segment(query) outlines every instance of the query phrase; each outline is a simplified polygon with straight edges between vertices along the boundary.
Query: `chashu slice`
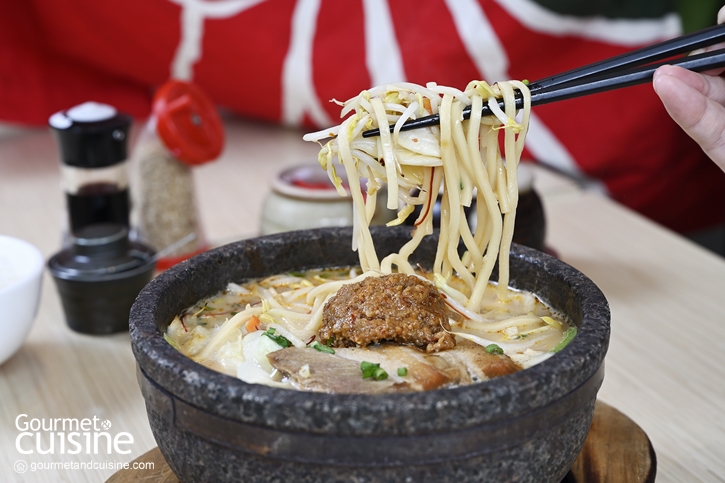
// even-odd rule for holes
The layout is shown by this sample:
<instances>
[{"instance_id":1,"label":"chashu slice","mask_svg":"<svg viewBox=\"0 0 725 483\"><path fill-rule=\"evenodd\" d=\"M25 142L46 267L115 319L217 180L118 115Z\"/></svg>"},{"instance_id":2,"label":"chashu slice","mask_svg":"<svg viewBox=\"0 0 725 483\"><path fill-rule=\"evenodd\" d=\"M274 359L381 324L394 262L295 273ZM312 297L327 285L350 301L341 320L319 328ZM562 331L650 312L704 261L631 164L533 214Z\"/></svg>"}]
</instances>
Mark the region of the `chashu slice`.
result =
<instances>
[{"instance_id":1,"label":"chashu slice","mask_svg":"<svg viewBox=\"0 0 725 483\"><path fill-rule=\"evenodd\" d=\"M461 340L453 350L439 352L438 356L447 360L452 364L465 366L473 383L507 375L521 370L521 367L509 357L503 354L490 354L480 345L467 340Z\"/></svg>"},{"instance_id":2,"label":"chashu slice","mask_svg":"<svg viewBox=\"0 0 725 483\"><path fill-rule=\"evenodd\" d=\"M461 365L438 356L442 352L435 354L430 354L413 347L390 344L368 346L364 349L358 348L350 348L336 349L336 354L347 359L358 361L358 365L363 361L378 363L388 373L390 377L399 378L409 384L412 391L425 391L453 385L467 384L471 382L466 370ZM401 377L396 375L399 368L407 369L407 376Z\"/></svg>"},{"instance_id":3,"label":"chashu slice","mask_svg":"<svg viewBox=\"0 0 725 483\"><path fill-rule=\"evenodd\" d=\"M293 385L303 390L333 393L357 393L372 394L396 392L425 391L450 386L465 385L516 372L521 368L507 356L488 354L482 346L463 340L455 349L429 354L412 347L387 344L357 348L337 348L334 355L307 348L290 347L268 354L271 364L290 379ZM362 361L377 363L389 374L386 380L363 379L360 365ZM397 376L397 370L402 367L407 368L407 376Z\"/></svg>"},{"instance_id":4,"label":"chashu slice","mask_svg":"<svg viewBox=\"0 0 725 483\"><path fill-rule=\"evenodd\" d=\"M316 392L340 393L376 394L406 391L411 391L406 382L396 380L392 378L378 381L371 378L363 379L359 362L309 348L288 347L268 354L268 358L272 366L290 379L291 383L299 389Z\"/></svg>"}]
</instances>

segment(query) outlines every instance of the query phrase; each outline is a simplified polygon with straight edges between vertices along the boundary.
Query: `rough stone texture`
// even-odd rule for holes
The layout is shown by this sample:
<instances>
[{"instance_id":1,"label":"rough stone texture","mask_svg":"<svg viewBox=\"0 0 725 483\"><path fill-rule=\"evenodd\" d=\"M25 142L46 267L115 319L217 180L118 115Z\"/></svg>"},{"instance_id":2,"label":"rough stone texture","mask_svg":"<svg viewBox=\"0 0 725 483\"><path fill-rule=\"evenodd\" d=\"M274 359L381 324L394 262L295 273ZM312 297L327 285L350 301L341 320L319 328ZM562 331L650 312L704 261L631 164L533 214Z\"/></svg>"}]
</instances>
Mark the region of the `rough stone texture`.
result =
<instances>
[{"instance_id":1,"label":"rough stone texture","mask_svg":"<svg viewBox=\"0 0 725 483\"><path fill-rule=\"evenodd\" d=\"M309 464L273 459L231 451L225 446L198 438L195 434L181 432L170 426L164 418L150 410L149 416L155 436L160 442L160 450L182 483L198 483L228 481L242 481L252 483L281 483L298 482L303 483L454 482L458 483L481 482L520 482L525 483L560 482L574 461L568 457L572 448L580 448L586 437L591 419L592 403L584 406L564 423L548 430L545 438L534 439L514 448L502 448L498 451L461 460L450 460L433 464L389 467L382 466L360 467Z\"/></svg>"},{"instance_id":2,"label":"rough stone texture","mask_svg":"<svg viewBox=\"0 0 725 483\"><path fill-rule=\"evenodd\" d=\"M560 481L573 461L587 434L601 377L600 371L609 340L609 308L603 295L589 279L563 262L525 247L514 246L511 258L511 286L535 292L579 326L579 335L562 352L533 368L472 386L410 394L370 395L313 394L249 384L198 365L167 345L160 332L185 307L221 289L227 283L290 270L357 264L357 254L350 251L350 228L295 232L242 241L202 254L163 273L143 290L131 311L131 337L134 354L143 373L167 395L156 397L153 390L144 390L152 429L164 456L183 481L343 481L347 482L408 481ZM312 462L299 462L289 444L308 437L324 446L347 440L350 453L365 454L366 448L383 445L395 455L390 465L370 463L363 466L333 464L328 458L323 465L313 451L300 451ZM409 239L409 227L373 229L379 257L396 250ZM441 440L435 465L415 460L415 446L423 452L433 436ZM429 237L414 257L423 267L431 267L436 241ZM193 422L206 417L235 429L204 436L205 426ZM485 433L493 431L501 437L487 441ZM259 438L269 444L253 446ZM341 460L350 456L341 450Z\"/></svg>"}]
</instances>

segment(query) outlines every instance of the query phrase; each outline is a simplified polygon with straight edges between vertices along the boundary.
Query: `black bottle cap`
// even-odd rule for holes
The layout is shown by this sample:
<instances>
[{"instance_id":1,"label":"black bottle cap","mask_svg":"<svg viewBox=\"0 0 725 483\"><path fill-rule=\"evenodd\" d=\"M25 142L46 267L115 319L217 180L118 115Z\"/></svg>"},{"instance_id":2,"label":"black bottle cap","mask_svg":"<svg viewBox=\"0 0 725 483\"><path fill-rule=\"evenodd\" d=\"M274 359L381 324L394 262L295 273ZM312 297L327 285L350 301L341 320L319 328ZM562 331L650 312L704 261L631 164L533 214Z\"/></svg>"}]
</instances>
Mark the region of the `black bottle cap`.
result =
<instances>
[{"instance_id":1,"label":"black bottle cap","mask_svg":"<svg viewBox=\"0 0 725 483\"><path fill-rule=\"evenodd\" d=\"M87 102L66 110L55 113L49 119L49 124L55 135L60 149L62 162L66 165L85 168L97 168L111 166L127 159L127 139L132 118L126 114L120 113L112 106L93 102Z\"/></svg>"},{"instance_id":2,"label":"black bottle cap","mask_svg":"<svg viewBox=\"0 0 725 483\"><path fill-rule=\"evenodd\" d=\"M102 279L115 278L122 278L135 269L139 267L153 263L152 256L153 252L147 247L143 247L129 241L127 228L123 225L106 223L85 226L74 233L72 246L60 252L50 259L49 266L54 276L65 279L92 282Z\"/></svg>"}]
</instances>

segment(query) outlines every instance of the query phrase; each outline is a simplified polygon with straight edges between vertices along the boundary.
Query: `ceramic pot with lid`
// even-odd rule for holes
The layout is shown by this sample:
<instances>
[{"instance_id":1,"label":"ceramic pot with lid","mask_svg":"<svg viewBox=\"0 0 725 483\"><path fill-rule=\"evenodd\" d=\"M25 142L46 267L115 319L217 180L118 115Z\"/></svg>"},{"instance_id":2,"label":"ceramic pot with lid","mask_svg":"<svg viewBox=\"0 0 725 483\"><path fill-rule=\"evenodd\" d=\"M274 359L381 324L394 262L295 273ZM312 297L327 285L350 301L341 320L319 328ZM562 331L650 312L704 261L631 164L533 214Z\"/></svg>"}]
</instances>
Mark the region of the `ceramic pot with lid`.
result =
<instances>
[{"instance_id":1,"label":"ceramic pot with lid","mask_svg":"<svg viewBox=\"0 0 725 483\"><path fill-rule=\"evenodd\" d=\"M74 331L93 334L105 334L128 330L128 318L131 306L141 289L151 280L155 267L154 253L149 247L129 240L127 227L116 224L93 224L78 230L72 240L71 246L54 255L48 262L48 267L53 277L61 299L67 324Z\"/></svg>"},{"instance_id":2,"label":"ceramic pot with lid","mask_svg":"<svg viewBox=\"0 0 725 483\"><path fill-rule=\"evenodd\" d=\"M348 196L341 196L329 179L327 174L316 162L289 167L281 171L272 179L271 188L264 202L260 224L260 235L266 235L296 230L330 227L353 226L353 203L347 187L347 179L344 171L338 172ZM376 210L371 225L385 224L396 217L395 211L387 210L380 201L376 206ZM378 194L378 200L385 198L387 192L383 187Z\"/></svg>"}]
</instances>

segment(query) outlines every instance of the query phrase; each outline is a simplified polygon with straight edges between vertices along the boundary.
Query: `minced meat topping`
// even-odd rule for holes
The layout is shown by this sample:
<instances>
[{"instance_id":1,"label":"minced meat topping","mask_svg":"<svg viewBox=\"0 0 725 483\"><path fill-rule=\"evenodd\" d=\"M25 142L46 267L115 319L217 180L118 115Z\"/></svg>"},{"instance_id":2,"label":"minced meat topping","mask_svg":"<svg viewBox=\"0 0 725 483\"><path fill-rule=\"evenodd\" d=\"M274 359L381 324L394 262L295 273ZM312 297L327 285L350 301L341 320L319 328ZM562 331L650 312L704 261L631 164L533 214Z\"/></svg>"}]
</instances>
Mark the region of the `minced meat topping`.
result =
<instances>
[{"instance_id":1,"label":"minced meat topping","mask_svg":"<svg viewBox=\"0 0 725 483\"><path fill-rule=\"evenodd\" d=\"M454 348L456 339L449 333L448 312L444 299L434 285L415 276L398 273L379 277L369 277L357 283L345 285L326 304L323 311L323 321L319 336L326 343L334 347L364 347L368 345L383 342L391 342L419 347L427 352L434 352Z\"/></svg>"}]
</instances>

